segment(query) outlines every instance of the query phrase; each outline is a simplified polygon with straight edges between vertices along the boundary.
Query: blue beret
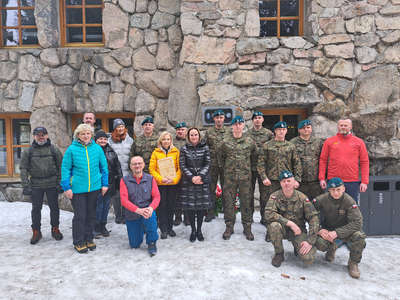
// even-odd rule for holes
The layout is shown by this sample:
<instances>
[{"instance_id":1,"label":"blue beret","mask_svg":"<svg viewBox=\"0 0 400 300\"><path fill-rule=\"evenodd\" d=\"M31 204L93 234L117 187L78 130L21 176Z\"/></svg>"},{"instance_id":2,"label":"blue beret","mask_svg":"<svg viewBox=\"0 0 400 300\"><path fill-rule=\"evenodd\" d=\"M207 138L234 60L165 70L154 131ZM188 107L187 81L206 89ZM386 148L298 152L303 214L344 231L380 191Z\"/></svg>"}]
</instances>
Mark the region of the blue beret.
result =
<instances>
[{"instance_id":1,"label":"blue beret","mask_svg":"<svg viewBox=\"0 0 400 300\"><path fill-rule=\"evenodd\" d=\"M341 178L337 177L335 177L328 180L327 186L328 190L330 188L334 188L339 187L343 185L344 185L344 184Z\"/></svg>"},{"instance_id":2,"label":"blue beret","mask_svg":"<svg viewBox=\"0 0 400 300\"><path fill-rule=\"evenodd\" d=\"M175 127L175 129L184 128L188 127L187 126L185 122L180 122L182 123L178 123Z\"/></svg>"},{"instance_id":3,"label":"blue beret","mask_svg":"<svg viewBox=\"0 0 400 300\"><path fill-rule=\"evenodd\" d=\"M141 124L142 126L146 123L153 123L154 124L153 118L151 117L146 117L142 122Z\"/></svg>"},{"instance_id":4,"label":"blue beret","mask_svg":"<svg viewBox=\"0 0 400 300\"><path fill-rule=\"evenodd\" d=\"M289 178L294 177L293 173L287 170L285 170L281 172L279 176L279 181L283 181L281 180L285 179Z\"/></svg>"},{"instance_id":5,"label":"blue beret","mask_svg":"<svg viewBox=\"0 0 400 300\"><path fill-rule=\"evenodd\" d=\"M287 123L283 121L279 121L281 122L277 122L273 127L273 131L274 130L278 128L287 128Z\"/></svg>"},{"instance_id":6,"label":"blue beret","mask_svg":"<svg viewBox=\"0 0 400 300\"><path fill-rule=\"evenodd\" d=\"M300 129L304 127L312 124L310 120L306 119L307 120L302 120L302 121L298 123L298 129Z\"/></svg>"},{"instance_id":7,"label":"blue beret","mask_svg":"<svg viewBox=\"0 0 400 300\"><path fill-rule=\"evenodd\" d=\"M219 110L214 111L212 115L213 118L217 116L223 115L224 117L225 115L225 114L223 110L219 109Z\"/></svg>"},{"instance_id":8,"label":"blue beret","mask_svg":"<svg viewBox=\"0 0 400 300\"><path fill-rule=\"evenodd\" d=\"M257 116L263 116L263 113L259 111L254 111L252 116L252 120Z\"/></svg>"},{"instance_id":9,"label":"blue beret","mask_svg":"<svg viewBox=\"0 0 400 300\"><path fill-rule=\"evenodd\" d=\"M231 126L232 125L236 123L244 123L244 120L242 116L237 116L233 118L231 122Z\"/></svg>"}]
</instances>

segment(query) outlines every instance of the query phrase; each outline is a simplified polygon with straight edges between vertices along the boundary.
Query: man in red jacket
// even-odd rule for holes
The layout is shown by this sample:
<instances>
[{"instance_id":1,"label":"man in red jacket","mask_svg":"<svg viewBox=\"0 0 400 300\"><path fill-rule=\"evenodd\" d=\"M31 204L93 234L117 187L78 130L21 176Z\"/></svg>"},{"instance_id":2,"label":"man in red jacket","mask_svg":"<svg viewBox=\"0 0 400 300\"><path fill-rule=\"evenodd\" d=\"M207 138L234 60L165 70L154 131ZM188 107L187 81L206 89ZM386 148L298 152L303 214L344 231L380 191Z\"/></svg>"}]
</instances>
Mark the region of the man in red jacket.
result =
<instances>
[{"instance_id":1,"label":"man in red jacket","mask_svg":"<svg viewBox=\"0 0 400 300\"><path fill-rule=\"evenodd\" d=\"M319 177L321 188L326 189L327 185L326 181L334 177L338 177L343 180L347 193L351 195L356 202L359 202L359 192L366 192L369 181L369 162L368 153L365 144L360 138L353 136L351 132L352 128L352 121L349 119L342 119L338 121L338 131L337 135L327 139L324 144L321 152L319 166ZM361 184L359 178L360 168L361 170Z\"/></svg>"}]
</instances>

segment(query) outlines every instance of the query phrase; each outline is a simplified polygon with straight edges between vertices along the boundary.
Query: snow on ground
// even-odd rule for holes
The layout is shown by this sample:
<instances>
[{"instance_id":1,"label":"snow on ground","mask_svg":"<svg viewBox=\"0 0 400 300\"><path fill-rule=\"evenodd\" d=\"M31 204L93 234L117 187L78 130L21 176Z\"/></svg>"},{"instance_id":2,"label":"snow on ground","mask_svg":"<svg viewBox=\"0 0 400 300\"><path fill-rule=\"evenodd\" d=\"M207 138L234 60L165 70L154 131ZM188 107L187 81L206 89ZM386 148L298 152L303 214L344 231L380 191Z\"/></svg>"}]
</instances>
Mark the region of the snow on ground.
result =
<instances>
[{"instance_id":1,"label":"snow on ground","mask_svg":"<svg viewBox=\"0 0 400 300\"><path fill-rule=\"evenodd\" d=\"M258 223L259 214L255 214L256 223L252 226L256 241L247 241L242 233L242 228L238 214L234 234L228 242L223 240L224 223L221 215L217 220L203 225L205 242L189 242L190 227L176 226L177 237L158 241L158 254L152 258L148 256L145 242L140 249L129 249L125 225L118 225L109 220L108 228L112 230L110 237L96 240L98 248L87 254L78 254L72 247L71 223L72 213L62 211L60 228L65 237L60 243L51 238L48 207L44 206L42 212L42 228L43 238L37 245L30 245L29 241L31 236L30 203L0 203L0 299L71 299L75 298L98 299L261 299L400 299L400 237L367 238L367 246L360 266L361 276L360 280L352 279L347 272L348 252L345 247L339 248L334 264L323 261L324 254L318 251L315 264L307 268L294 256L291 244L285 242L285 260L280 268L274 268L270 263L273 252L272 244L264 242L265 228ZM291 278L284 278L281 274L286 274Z\"/></svg>"}]
</instances>

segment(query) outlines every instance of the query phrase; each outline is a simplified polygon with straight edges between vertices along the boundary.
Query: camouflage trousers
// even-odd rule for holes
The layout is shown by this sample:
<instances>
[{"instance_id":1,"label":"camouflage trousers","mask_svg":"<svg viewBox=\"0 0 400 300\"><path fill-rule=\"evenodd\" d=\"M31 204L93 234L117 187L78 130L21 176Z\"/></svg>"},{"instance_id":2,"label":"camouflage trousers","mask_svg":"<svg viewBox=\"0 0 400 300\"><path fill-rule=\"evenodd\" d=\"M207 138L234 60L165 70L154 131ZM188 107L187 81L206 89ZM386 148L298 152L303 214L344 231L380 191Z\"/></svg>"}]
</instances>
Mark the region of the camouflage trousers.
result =
<instances>
[{"instance_id":1,"label":"camouflage trousers","mask_svg":"<svg viewBox=\"0 0 400 300\"><path fill-rule=\"evenodd\" d=\"M299 235L295 236L291 229L286 226L282 226L279 222L273 222L267 225L269 238L272 243L274 247L275 253L284 253L283 243L282 242L284 238L290 241L298 254L298 255L303 262L308 265L312 264L315 258L316 249L314 245L311 250L305 255L301 255L300 252L301 244L303 241L307 241L307 234L303 232Z\"/></svg>"},{"instance_id":2,"label":"camouflage trousers","mask_svg":"<svg viewBox=\"0 0 400 300\"><path fill-rule=\"evenodd\" d=\"M256 182L258 182L260 198L260 212L261 216L263 215L263 211L261 206L261 202L264 201L264 207L263 205L264 209L266 205L265 198L266 200L267 187L263 185L262 180L258 173L259 172L252 172L251 189L252 187L250 198L250 202L252 213L254 213L254 195Z\"/></svg>"},{"instance_id":3,"label":"camouflage trousers","mask_svg":"<svg viewBox=\"0 0 400 300\"><path fill-rule=\"evenodd\" d=\"M252 212L250 204L251 188L250 184L251 182L250 173L248 178L244 180L243 179L228 177L227 175L223 187L224 203L224 219L226 224L234 225L236 217L235 212L235 208L236 194L238 193L240 199L240 203L241 219L243 224L252 224Z\"/></svg>"},{"instance_id":4,"label":"camouflage trousers","mask_svg":"<svg viewBox=\"0 0 400 300\"><path fill-rule=\"evenodd\" d=\"M224 184L224 177L223 172L219 167L215 166L211 166L210 169L210 175L211 179L210 186L210 192L211 196L212 206L215 211L216 207L216 189L218 181L219 178L219 181L222 188ZM224 195L222 195L222 199L224 203Z\"/></svg>"},{"instance_id":5,"label":"camouflage trousers","mask_svg":"<svg viewBox=\"0 0 400 300\"><path fill-rule=\"evenodd\" d=\"M265 194L265 198L261 198L261 195L260 198L260 212L262 220L262 221L267 219L265 215L265 208L268 201L271 195L271 194L280 189L281 189L280 182L278 181L272 181L271 179L271 185L269 186L265 186L266 190Z\"/></svg>"},{"instance_id":6,"label":"camouflage trousers","mask_svg":"<svg viewBox=\"0 0 400 300\"><path fill-rule=\"evenodd\" d=\"M366 247L366 243L365 239L366 237L365 233L361 232L362 231L358 231L354 233L349 237L345 239L341 239L346 245L349 248L350 252L350 259L355 263L360 263L362 257L362 253L365 247ZM315 245L317 249L323 252L326 252L331 247L332 243L323 239L322 237L318 236Z\"/></svg>"},{"instance_id":7,"label":"camouflage trousers","mask_svg":"<svg viewBox=\"0 0 400 300\"><path fill-rule=\"evenodd\" d=\"M324 191L322 190L318 181L314 182L301 182L299 187L298 190L303 193L311 200L324 193Z\"/></svg>"}]
</instances>

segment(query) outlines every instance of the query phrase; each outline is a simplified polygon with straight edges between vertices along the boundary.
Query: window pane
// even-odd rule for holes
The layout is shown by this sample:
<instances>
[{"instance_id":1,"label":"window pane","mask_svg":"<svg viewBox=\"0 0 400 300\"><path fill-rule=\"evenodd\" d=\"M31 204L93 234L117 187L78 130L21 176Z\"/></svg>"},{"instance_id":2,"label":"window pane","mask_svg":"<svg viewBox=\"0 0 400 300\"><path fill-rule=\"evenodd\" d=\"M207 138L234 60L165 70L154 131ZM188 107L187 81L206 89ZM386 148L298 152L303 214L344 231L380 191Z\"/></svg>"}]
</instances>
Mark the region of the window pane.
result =
<instances>
[{"instance_id":1,"label":"window pane","mask_svg":"<svg viewBox=\"0 0 400 300\"><path fill-rule=\"evenodd\" d=\"M268 129L272 130L274 124L280 121L280 115L265 115L264 118L263 127L267 128Z\"/></svg>"},{"instance_id":2,"label":"window pane","mask_svg":"<svg viewBox=\"0 0 400 300\"><path fill-rule=\"evenodd\" d=\"M86 5L101 5L103 1L101 0L86 0Z\"/></svg>"},{"instance_id":3,"label":"window pane","mask_svg":"<svg viewBox=\"0 0 400 300\"><path fill-rule=\"evenodd\" d=\"M284 121L287 123L288 127L288 131L286 136L286 140L289 140L297 136L297 125L300 120L301 115L284 115L283 117L283 121Z\"/></svg>"},{"instance_id":4,"label":"window pane","mask_svg":"<svg viewBox=\"0 0 400 300\"><path fill-rule=\"evenodd\" d=\"M275 0L259 0L259 13L260 17L276 17L277 15L277 1Z\"/></svg>"},{"instance_id":5,"label":"window pane","mask_svg":"<svg viewBox=\"0 0 400 300\"><path fill-rule=\"evenodd\" d=\"M18 5L18 1L16 0L2 0L1 2L1 6L4 7L17 7Z\"/></svg>"},{"instance_id":6,"label":"window pane","mask_svg":"<svg viewBox=\"0 0 400 300\"><path fill-rule=\"evenodd\" d=\"M66 3L68 5L80 5L82 4L82 0L67 0Z\"/></svg>"},{"instance_id":7,"label":"window pane","mask_svg":"<svg viewBox=\"0 0 400 300\"><path fill-rule=\"evenodd\" d=\"M12 120L13 140L13 145L29 145L30 143L30 126L29 119L14 119Z\"/></svg>"},{"instance_id":8,"label":"window pane","mask_svg":"<svg viewBox=\"0 0 400 300\"><path fill-rule=\"evenodd\" d=\"M275 21L270 21L260 20L260 36L277 36L277 22Z\"/></svg>"},{"instance_id":9,"label":"window pane","mask_svg":"<svg viewBox=\"0 0 400 300\"><path fill-rule=\"evenodd\" d=\"M7 168L7 157L6 148L0 148L0 174L6 174L8 173Z\"/></svg>"},{"instance_id":10,"label":"window pane","mask_svg":"<svg viewBox=\"0 0 400 300\"><path fill-rule=\"evenodd\" d=\"M298 26L298 20L284 20L286 21L281 21L280 34L282 36L297 36L299 35Z\"/></svg>"},{"instance_id":11,"label":"window pane","mask_svg":"<svg viewBox=\"0 0 400 300\"><path fill-rule=\"evenodd\" d=\"M18 26L18 10L2 10L2 25L5 26Z\"/></svg>"},{"instance_id":12,"label":"window pane","mask_svg":"<svg viewBox=\"0 0 400 300\"><path fill-rule=\"evenodd\" d=\"M32 9L30 10L21 10L21 25L35 25L34 10Z\"/></svg>"},{"instance_id":13,"label":"window pane","mask_svg":"<svg viewBox=\"0 0 400 300\"><path fill-rule=\"evenodd\" d=\"M28 6L34 7L35 5L35 0L21 0L21 6L30 7Z\"/></svg>"},{"instance_id":14,"label":"window pane","mask_svg":"<svg viewBox=\"0 0 400 300\"><path fill-rule=\"evenodd\" d=\"M101 24L102 22L102 8L87 8L85 9L86 23L89 24Z\"/></svg>"},{"instance_id":15,"label":"window pane","mask_svg":"<svg viewBox=\"0 0 400 300\"><path fill-rule=\"evenodd\" d=\"M6 145L6 136L5 121L4 119L0 119L0 145Z\"/></svg>"},{"instance_id":16,"label":"window pane","mask_svg":"<svg viewBox=\"0 0 400 300\"><path fill-rule=\"evenodd\" d=\"M67 24L82 24L82 9L80 8L67 8Z\"/></svg>"},{"instance_id":17,"label":"window pane","mask_svg":"<svg viewBox=\"0 0 400 300\"><path fill-rule=\"evenodd\" d=\"M20 174L20 167L21 155L24 148L14 148L13 154L14 166L14 174Z\"/></svg>"},{"instance_id":18,"label":"window pane","mask_svg":"<svg viewBox=\"0 0 400 300\"><path fill-rule=\"evenodd\" d=\"M67 29L67 42L72 42L70 43L77 42L81 42L83 41L83 37L82 28L80 27L70 27L68 28Z\"/></svg>"},{"instance_id":19,"label":"window pane","mask_svg":"<svg viewBox=\"0 0 400 300\"><path fill-rule=\"evenodd\" d=\"M86 42L102 42L103 40L102 31L102 27L86 27Z\"/></svg>"},{"instance_id":20,"label":"window pane","mask_svg":"<svg viewBox=\"0 0 400 300\"><path fill-rule=\"evenodd\" d=\"M37 29L35 28L30 28L28 29L22 29L22 44L25 45L33 45L38 44L37 33Z\"/></svg>"},{"instance_id":21,"label":"window pane","mask_svg":"<svg viewBox=\"0 0 400 300\"><path fill-rule=\"evenodd\" d=\"M299 14L299 0L281 0L281 6L280 15L283 16L298 16Z\"/></svg>"},{"instance_id":22,"label":"window pane","mask_svg":"<svg viewBox=\"0 0 400 300\"><path fill-rule=\"evenodd\" d=\"M7 29L3 30L3 45L6 46L18 46L19 44L19 34L17 29Z\"/></svg>"}]
</instances>

